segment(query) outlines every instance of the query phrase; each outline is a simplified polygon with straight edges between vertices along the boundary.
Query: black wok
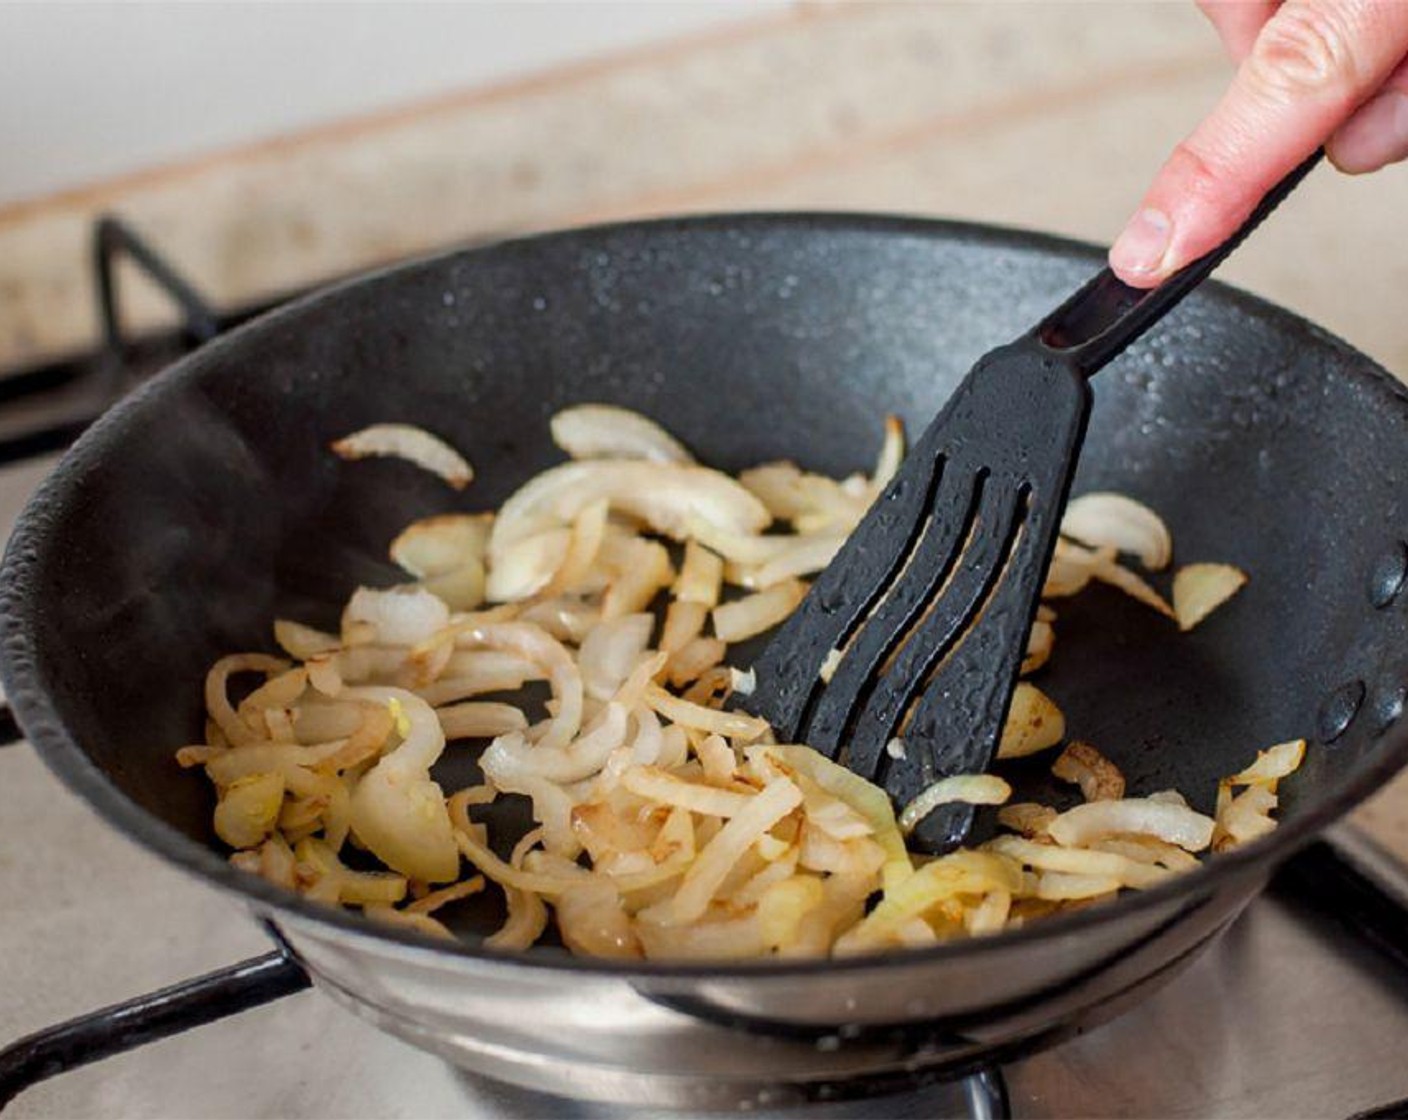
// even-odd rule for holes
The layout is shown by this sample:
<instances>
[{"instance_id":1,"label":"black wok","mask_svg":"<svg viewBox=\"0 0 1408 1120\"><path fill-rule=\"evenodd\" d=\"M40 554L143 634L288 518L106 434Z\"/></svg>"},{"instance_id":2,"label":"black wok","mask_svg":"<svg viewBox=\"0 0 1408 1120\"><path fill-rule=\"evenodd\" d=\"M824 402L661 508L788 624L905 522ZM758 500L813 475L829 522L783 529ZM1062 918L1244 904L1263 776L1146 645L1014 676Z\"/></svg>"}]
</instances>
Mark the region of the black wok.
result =
<instances>
[{"instance_id":1,"label":"black wok","mask_svg":"<svg viewBox=\"0 0 1408 1120\"><path fill-rule=\"evenodd\" d=\"M528 475L556 460L546 422L558 407L585 400L623 403L660 419L708 462L731 470L782 455L840 474L870 463L886 410L921 427L977 356L1038 319L1099 265L1095 250L1033 235L932 222L832 216L730 217L587 229L445 256L351 282L271 314L200 350L115 409L79 442L25 513L4 559L4 681L23 728L51 766L117 827L214 884L242 895L326 990L393 1031L466 1065L525 1085L586 1096L701 1104L784 1084L812 1094L824 1083L951 1071L1055 1040L1109 1016L1167 979L1237 915L1280 861L1408 762L1408 734L1399 722L1408 678L1408 604L1396 597L1405 559L1408 395L1371 361L1297 317L1221 286L1207 286L1101 376L1076 489L1121 489L1164 513L1181 560L1229 560L1253 574L1248 590L1194 633L1183 636L1117 592L1096 590L1063 606L1058 655L1046 681L1075 731L1115 759L1136 793L1175 787L1209 811L1218 781L1275 741L1311 738L1304 768L1283 787L1283 825L1270 837L1160 888L989 939L884 957L825 963L618 967L544 948L513 958L481 952L476 941L502 919L493 898L451 914L465 940L449 948L305 903L231 869L212 838L207 784L172 762L173 749L199 735L203 671L222 652L267 647L276 614L329 624L355 584L394 581L385 546L406 520L440 510L497 505ZM384 419L423 424L465 451L480 475L464 497L399 462L343 464L325 450L331 438ZM1039 760L1009 768L1021 797L1061 799ZM449 789L471 779L473 750L457 749L436 773Z\"/></svg>"}]
</instances>

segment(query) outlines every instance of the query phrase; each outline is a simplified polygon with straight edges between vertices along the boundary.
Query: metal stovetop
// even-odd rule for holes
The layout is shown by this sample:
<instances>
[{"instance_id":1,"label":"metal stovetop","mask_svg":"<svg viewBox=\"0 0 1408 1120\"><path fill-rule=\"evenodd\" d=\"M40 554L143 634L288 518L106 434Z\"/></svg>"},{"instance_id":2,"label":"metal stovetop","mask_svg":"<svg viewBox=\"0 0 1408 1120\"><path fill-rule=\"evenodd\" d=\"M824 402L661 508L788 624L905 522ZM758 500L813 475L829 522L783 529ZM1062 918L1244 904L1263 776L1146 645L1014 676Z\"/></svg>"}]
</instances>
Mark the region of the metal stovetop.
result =
<instances>
[{"instance_id":1,"label":"metal stovetop","mask_svg":"<svg viewBox=\"0 0 1408 1120\"><path fill-rule=\"evenodd\" d=\"M1012 1114L1021 1117L1346 1117L1367 1113L1408 1117L1408 969L1306 903L1303 881L1258 900L1212 949L1162 991L1111 1025L1003 1069ZM61 1019L266 949L262 936L237 905L119 838L51 777L26 744L0 750L0 895L7 903L0 929L0 1045ZM359 1021L318 993L304 993L42 1083L19 1097L6 1116L473 1117L525 1116L616 1117L624 1110L534 1095L469 1077ZM763 1100L754 1114L796 1117L934 1117L982 1113L989 1101L972 1099L962 1086L937 1086L874 1100L774 1110ZM33 418L0 399L0 534L5 535L27 496L55 461L47 452L63 435L26 445L9 428ZM1392 893L1408 904L1408 871L1345 830L1338 841ZM92 402L63 377L49 378L65 424L82 421Z\"/></svg>"}]
</instances>

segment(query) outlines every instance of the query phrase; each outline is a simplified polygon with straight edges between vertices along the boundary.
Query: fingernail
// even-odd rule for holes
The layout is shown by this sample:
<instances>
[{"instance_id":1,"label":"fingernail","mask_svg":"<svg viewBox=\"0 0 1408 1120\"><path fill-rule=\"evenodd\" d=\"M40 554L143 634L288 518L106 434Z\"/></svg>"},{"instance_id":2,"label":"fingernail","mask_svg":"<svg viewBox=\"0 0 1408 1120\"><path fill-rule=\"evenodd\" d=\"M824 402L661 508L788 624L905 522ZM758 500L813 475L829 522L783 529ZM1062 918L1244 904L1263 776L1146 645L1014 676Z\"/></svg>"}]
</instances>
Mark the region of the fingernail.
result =
<instances>
[{"instance_id":1,"label":"fingernail","mask_svg":"<svg viewBox=\"0 0 1408 1120\"><path fill-rule=\"evenodd\" d=\"M1137 213L1117 239L1110 253L1111 263L1120 271L1132 274L1146 275L1158 272L1171 243L1172 223L1166 214L1157 209L1145 208Z\"/></svg>"},{"instance_id":2,"label":"fingernail","mask_svg":"<svg viewBox=\"0 0 1408 1120\"><path fill-rule=\"evenodd\" d=\"M1329 147L1330 156L1337 167L1348 173L1367 173L1408 157L1408 95L1397 91L1390 91L1380 95L1361 107L1333 138Z\"/></svg>"}]
</instances>

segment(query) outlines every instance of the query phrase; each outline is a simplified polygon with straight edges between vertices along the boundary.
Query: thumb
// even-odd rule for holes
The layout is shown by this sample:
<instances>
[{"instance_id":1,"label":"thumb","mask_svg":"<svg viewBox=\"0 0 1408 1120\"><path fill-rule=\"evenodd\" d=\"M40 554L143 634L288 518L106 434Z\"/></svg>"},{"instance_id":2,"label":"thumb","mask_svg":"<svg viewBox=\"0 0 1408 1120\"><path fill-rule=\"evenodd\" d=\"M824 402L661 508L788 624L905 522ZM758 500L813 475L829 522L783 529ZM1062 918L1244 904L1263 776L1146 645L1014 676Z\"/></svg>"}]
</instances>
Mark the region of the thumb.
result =
<instances>
[{"instance_id":1,"label":"thumb","mask_svg":"<svg viewBox=\"0 0 1408 1120\"><path fill-rule=\"evenodd\" d=\"M1156 176L1138 211L1110 250L1110 265L1124 281L1140 287L1152 286L1227 239L1271 187L1327 139L1387 79L1408 49L1408 4L1392 0L1288 0L1263 27L1228 90L1210 115L1177 147Z\"/></svg>"}]
</instances>

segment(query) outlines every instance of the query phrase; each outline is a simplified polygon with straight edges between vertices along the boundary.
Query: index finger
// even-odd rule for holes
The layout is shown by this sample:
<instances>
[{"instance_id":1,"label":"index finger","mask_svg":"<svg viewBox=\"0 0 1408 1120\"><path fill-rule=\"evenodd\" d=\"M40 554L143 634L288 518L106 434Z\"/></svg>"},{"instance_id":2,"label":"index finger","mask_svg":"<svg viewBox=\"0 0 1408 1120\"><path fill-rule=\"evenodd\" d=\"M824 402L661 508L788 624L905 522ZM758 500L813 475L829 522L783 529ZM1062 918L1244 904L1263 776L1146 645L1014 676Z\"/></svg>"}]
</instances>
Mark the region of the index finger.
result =
<instances>
[{"instance_id":1,"label":"index finger","mask_svg":"<svg viewBox=\"0 0 1408 1120\"><path fill-rule=\"evenodd\" d=\"M1408 4L1387 0L1288 0L1266 23L1230 87L1211 114L1173 151L1144 197L1140 210L1110 252L1111 265L1122 279L1139 286L1151 286L1218 245L1236 229L1267 191L1322 143L1384 82L1408 49Z\"/></svg>"}]
</instances>

